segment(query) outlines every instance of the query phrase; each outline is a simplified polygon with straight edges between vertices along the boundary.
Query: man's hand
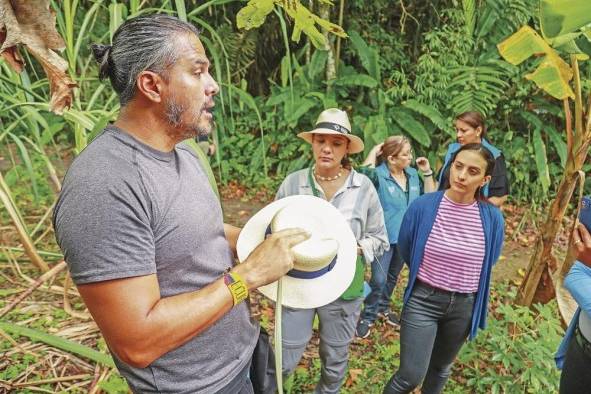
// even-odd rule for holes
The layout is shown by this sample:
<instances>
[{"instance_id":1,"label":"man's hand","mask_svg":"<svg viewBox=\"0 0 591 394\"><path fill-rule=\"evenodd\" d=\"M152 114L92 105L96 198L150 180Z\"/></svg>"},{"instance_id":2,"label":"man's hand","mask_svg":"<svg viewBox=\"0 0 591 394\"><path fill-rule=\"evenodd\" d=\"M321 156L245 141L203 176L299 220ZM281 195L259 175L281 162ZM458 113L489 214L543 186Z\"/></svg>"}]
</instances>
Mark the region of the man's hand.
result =
<instances>
[{"instance_id":1,"label":"man's hand","mask_svg":"<svg viewBox=\"0 0 591 394\"><path fill-rule=\"evenodd\" d=\"M573 245L577 253L577 259L587 266L591 267L591 235L585 226L578 222L573 235Z\"/></svg>"},{"instance_id":2,"label":"man's hand","mask_svg":"<svg viewBox=\"0 0 591 394\"><path fill-rule=\"evenodd\" d=\"M178 347L211 326L233 307L233 300L230 292L221 277L200 290L162 298L156 274L79 285L78 290L111 349L122 361L142 369L167 352ZM244 263L234 267L233 271L241 275L250 290L272 282L287 273L293 266L293 257L291 247L309 238L309 234L301 230L286 230L273 234L254 250Z\"/></svg>"},{"instance_id":3,"label":"man's hand","mask_svg":"<svg viewBox=\"0 0 591 394\"><path fill-rule=\"evenodd\" d=\"M236 266L232 271L237 273L245 280L247 287L251 290L275 281L284 275L293 268L294 258L291 248L296 245L308 239L311 235L302 229L287 229L272 234L268 238L255 248L244 262Z\"/></svg>"}]
</instances>

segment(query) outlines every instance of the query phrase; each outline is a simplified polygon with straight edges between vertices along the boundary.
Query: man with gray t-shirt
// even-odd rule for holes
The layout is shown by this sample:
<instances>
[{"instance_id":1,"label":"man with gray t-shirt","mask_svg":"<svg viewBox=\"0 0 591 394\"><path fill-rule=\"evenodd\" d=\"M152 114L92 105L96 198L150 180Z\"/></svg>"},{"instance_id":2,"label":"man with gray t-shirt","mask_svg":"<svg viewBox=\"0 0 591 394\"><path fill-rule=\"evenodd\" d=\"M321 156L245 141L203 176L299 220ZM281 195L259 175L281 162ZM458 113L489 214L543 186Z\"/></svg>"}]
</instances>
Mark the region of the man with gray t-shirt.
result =
<instances>
[{"instance_id":1,"label":"man with gray t-shirt","mask_svg":"<svg viewBox=\"0 0 591 394\"><path fill-rule=\"evenodd\" d=\"M253 393L248 371L259 328L251 319L246 299L250 290L275 281L293 267L293 258L290 248L309 236L301 230L287 230L270 235L241 265L233 266L233 254L240 229L223 223L220 205L197 158L191 150L178 142L199 135L207 135L212 127L213 98L219 88L209 73L209 62L194 26L163 14L128 19L115 33L112 46L94 45L93 52L100 64L100 76L109 78L120 99L121 111L115 123L105 128L73 162L66 175L53 217L56 236L70 271L83 299L105 338L119 370L135 393Z\"/></svg>"}]
</instances>

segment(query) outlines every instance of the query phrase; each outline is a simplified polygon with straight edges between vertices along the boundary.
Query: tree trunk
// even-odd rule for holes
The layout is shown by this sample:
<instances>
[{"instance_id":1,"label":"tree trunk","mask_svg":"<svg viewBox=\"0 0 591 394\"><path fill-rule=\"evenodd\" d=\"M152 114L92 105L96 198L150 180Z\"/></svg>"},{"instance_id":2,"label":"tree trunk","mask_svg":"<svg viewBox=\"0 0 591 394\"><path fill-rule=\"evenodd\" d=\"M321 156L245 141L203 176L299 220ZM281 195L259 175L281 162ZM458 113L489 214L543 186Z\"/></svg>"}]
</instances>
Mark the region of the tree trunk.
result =
<instances>
[{"instance_id":1,"label":"tree trunk","mask_svg":"<svg viewBox=\"0 0 591 394\"><path fill-rule=\"evenodd\" d=\"M552 253L552 247L558 232L560 228L561 222L575 187L576 181L574 177L576 170L567 164L567 168L564 175L557 192L557 196L552 203L545 222L540 229L536 242L534 252L531 257L524 280L518 291L517 302L522 305L531 305L533 301L547 302L554 297L554 290L549 273L556 269L556 260ZM570 163L574 163L571 159Z\"/></svg>"},{"instance_id":2,"label":"tree trunk","mask_svg":"<svg viewBox=\"0 0 591 394\"><path fill-rule=\"evenodd\" d=\"M573 247L573 240L571 236L568 245L567 253L563 261L558 267L552 278L561 319L562 324L565 329L572 319L578 306L577 302L573 298L569 291L563 285L565 279L576 259L576 251ZM579 207L577 210L577 216L579 215L580 209L580 204L582 199L585 181L585 174L580 170L577 178L579 181L579 191L577 201ZM571 229L570 228L571 233L575 231L577 222L573 221ZM588 148L584 147L585 151Z\"/></svg>"},{"instance_id":3,"label":"tree trunk","mask_svg":"<svg viewBox=\"0 0 591 394\"><path fill-rule=\"evenodd\" d=\"M575 126L573 131L573 120L568 99L564 100L564 106L566 125L567 149L567 161L565 170L555 198L552 202L545 222L539 232L534 251L529 263L524 280L518 291L517 302L522 305L530 306L534 302L546 303L555 297L555 286L552 279L553 275L557 268L556 259L552 254L552 247L561 224L562 219L574 191L579 173L586 159L591 137L591 119L589 115L591 108L584 115L579 69L576 56L571 55L575 97L574 110L575 108L574 120ZM559 273L563 274L563 265Z\"/></svg>"},{"instance_id":4,"label":"tree trunk","mask_svg":"<svg viewBox=\"0 0 591 394\"><path fill-rule=\"evenodd\" d=\"M339 35L336 39L336 48L335 53L336 51L335 59L336 57L335 64L335 75L338 71L339 63L340 62L341 44L341 38ZM339 14L338 21L339 26L343 27L344 8L345 0L340 0Z\"/></svg>"},{"instance_id":5,"label":"tree trunk","mask_svg":"<svg viewBox=\"0 0 591 394\"><path fill-rule=\"evenodd\" d=\"M326 66L326 81L328 82L336 78L336 67L334 50L332 46L331 39L327 30L323 30L323 34L325 38L325 47L324 49L328 51L328 54ZM323 19L330 21L330 5L323 3L319 3L319 16Z\"/></svg>"}]
</instances>

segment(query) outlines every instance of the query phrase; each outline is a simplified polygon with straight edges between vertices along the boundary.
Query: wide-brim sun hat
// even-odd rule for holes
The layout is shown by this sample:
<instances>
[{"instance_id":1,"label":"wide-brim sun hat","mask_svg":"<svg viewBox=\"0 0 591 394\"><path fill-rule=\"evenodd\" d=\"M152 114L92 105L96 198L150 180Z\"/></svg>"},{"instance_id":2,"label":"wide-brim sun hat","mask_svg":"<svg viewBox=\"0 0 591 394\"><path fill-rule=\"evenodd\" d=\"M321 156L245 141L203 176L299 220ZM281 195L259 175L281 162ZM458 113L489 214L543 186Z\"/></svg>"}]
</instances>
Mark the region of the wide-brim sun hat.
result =
<instances>
[{"instance_id":1,"label":"wide-brim sun hat","mask_svg":"<svg viewBox=\"0 0 591 394\"><path fill-rule=\"evenodd\" d=\"M307 195L295 195L278 200L268 205L255 214L246 224L240 233L237 243L237 252L239 261L244 262L250 254L271 232L294 227L303 228L312 234L311 238L291 248L296 258L293 269L282 278L282 305L294 308L308 309L315 308L328 304L341 296L352 282L355 273L357 253L357 243L350 226L340 212L331 204L324 199ZM271 300L277 301L277 281L257 289Z\"/></svg>"},{"instance_id":2,"label":"wide-brim sun hat","mask_svg":"<svg viewBox=\"0 0 591 394\"><path fill-rule=\"evenodd\" d=\"M346 112L335 108L330 108L323 111L319 116L313 130L298 133L297 136L312 144L314 134L326 134L339 135L343 136L349 140L349 153L353 154L361 152L364 150L364 144L362 139L355 135L351 134L351 126Z\"/></svg>"}]
</instances>

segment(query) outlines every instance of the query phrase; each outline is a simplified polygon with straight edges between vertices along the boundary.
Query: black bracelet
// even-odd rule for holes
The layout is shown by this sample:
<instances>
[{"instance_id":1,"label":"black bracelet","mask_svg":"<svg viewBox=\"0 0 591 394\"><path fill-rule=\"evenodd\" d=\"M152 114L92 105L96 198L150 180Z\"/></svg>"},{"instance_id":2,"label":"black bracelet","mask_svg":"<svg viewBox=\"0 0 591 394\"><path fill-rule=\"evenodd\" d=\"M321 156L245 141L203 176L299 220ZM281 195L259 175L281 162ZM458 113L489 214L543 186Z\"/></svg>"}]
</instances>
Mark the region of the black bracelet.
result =
<instances>
[{"instance_id":1,"label":"black bracelet","mask_svg":"<svg viewBox=\"0 0 591 394\"><path fill-rule=\"evenodd\" d=\"M423 176L426 177L431 177L433 174L432 170L431 172L427 174L428 173L424 173Z\"/></svg>"}]
</instances>

